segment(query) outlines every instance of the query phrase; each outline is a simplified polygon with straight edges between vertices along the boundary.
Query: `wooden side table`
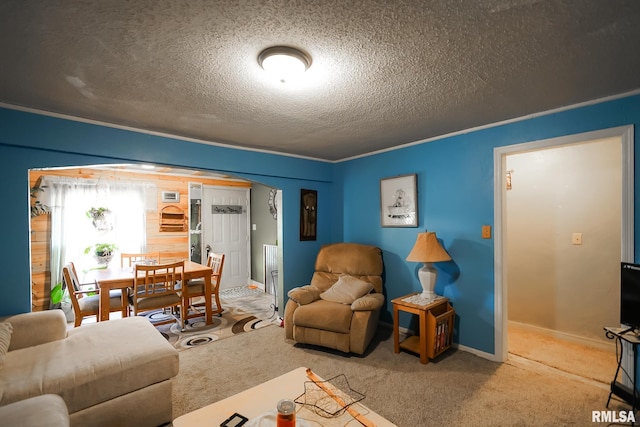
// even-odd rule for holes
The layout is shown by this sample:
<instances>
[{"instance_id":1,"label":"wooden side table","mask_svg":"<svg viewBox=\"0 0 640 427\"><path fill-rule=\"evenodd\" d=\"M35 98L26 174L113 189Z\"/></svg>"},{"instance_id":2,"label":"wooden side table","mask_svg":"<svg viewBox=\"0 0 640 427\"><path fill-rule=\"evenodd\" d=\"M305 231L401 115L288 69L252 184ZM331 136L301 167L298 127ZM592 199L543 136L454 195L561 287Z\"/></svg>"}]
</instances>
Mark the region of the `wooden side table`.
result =
<instances>
[{"instance_id":1,"label":"wooden side table","mask_svg":"<svg viewBox=\"0 0 640 427\"><path fill-rule=\"evenodd\" d=\"M394 319L394 352L399 353L401 348L420 355L420 363L426 364L449 348L452 344L453 330L453 322L455 313L447 298L440 298L426 305L419 305L403 300L419 293L415 292L392 300ZM401 343L399 339L399 311L411 313L419 316L419 333L415 336L410 336Z\"/></svg>"}]
</instances>

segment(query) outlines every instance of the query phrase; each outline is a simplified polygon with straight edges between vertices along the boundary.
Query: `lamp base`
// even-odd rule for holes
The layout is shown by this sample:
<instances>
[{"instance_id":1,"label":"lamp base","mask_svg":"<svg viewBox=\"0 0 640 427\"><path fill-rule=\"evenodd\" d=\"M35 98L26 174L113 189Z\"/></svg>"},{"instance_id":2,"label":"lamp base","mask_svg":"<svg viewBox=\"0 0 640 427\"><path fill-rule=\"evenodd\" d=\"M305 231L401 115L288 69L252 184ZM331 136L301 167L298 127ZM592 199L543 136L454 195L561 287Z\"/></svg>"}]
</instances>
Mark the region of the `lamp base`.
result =
<instances>
[{"instance_id":1,"label":"lamp base","mask_svg":"<svg viewBox=\"0 0 640 427\"><path fill-rule=\"evenodd\" d=\"M429 262L424 262L422 268L418 272L418 277L421 285L423 289L422 297L427 298L434 298L438 296L434 291L437 278L437 271L433 264Z\"/></svg>"},{"instance_id":2,"label":"lamp base","mask_svg":"<svg viewBox=\"0 0 640 427\"><path fill-rule=\"evenodd\" d=\"M423 292L404 299L402 300L418 305L427 305L439 299L443 298L435 293L434 290L437 277L437 270L434 268L432 263L425 262L420 270L418 270L418 277L422 287L423 287Z\"/></svg>"}]
</instances>

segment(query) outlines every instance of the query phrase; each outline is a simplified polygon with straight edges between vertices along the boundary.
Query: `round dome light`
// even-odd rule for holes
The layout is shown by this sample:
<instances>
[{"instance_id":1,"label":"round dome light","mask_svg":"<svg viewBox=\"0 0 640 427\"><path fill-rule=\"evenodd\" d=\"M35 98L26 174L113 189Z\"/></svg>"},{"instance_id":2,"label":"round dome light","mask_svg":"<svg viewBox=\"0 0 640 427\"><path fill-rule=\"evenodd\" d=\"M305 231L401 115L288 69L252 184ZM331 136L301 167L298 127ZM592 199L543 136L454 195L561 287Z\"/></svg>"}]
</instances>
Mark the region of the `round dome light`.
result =
<instances>
[{"instance_id":1,"label":"round dome light","mask_svg":"<svg viewBox=\"0 0 640 427\"><path fill-rule=\"evenodd\" d=\"M284 46L275 46L263 50L258 57L258 62L265 71L275 77L283 83L292 80L301 75L308 69L311 64L311 60L309 56L297 49Z\"/></svg>"}]
</instances>

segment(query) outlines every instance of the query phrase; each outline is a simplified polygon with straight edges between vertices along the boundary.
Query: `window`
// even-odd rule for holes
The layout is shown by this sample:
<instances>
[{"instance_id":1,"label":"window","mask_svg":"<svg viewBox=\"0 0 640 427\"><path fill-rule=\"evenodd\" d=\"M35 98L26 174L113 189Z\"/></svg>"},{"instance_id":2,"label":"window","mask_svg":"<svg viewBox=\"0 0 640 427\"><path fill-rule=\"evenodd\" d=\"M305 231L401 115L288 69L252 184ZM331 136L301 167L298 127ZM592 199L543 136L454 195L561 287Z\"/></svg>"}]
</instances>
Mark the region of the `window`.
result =
<instances>
[{"instance_id":1,"label":"window","mask_svg":"<svg viewBox=\"0 0 640 427\"><path fill-rule=\"evenodd\" d=\"M61 269L67 262L74 262L82 283L84 274L99 265L91 249L86 253L87 249L101 243L111 243L116 245L115 260L120 252L144 252L146 248L146 239L145 192L147 185L140 183L114 182L46 176L45 180L48 188L48 204L51 210L51 287L62 281ZM92 208L104 208L108 210L106 217L109 227L97 227L87 213Z\"/></svg>"}]
</instances>

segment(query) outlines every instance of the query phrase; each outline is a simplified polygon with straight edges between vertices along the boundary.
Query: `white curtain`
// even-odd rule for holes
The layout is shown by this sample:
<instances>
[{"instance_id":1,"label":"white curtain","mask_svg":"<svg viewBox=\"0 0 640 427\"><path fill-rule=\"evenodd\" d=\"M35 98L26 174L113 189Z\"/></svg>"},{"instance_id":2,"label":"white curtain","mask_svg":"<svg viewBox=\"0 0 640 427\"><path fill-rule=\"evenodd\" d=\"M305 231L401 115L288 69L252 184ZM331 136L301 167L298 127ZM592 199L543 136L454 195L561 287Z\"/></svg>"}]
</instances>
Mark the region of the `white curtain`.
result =
<instances>
[{"instance_id":1,"label":"white curtain","mask_svg":"<svg viewBox=\"0 0 640 427\"><path fill-rule=\"evenodd\" d=\"M60 177L47 177L44 184L48 187L47 194L51 215L50 271L52 288L63 281L62 276L62 267L68 262L75 259L79 253L84 252L82 246L86 243L82 237L88 235L92 226L85 214L88 207L84 208L88 200L94 200L96 192L95 181L59 178Z\"/></svg>"},{"instance_id":2,"label":"white curtain","mask_svg":"<svg viewBox=\"0 0 640 427\"><path fill-rule=\"evenodd\" d=\"M108 200L106 205L112 211L114 220L114 241L118 247L118 252L135 253L146 252L146 231L145 184L122 182L109 183L109 191Z\"/></svg>"},{"instance_id":3,"label":"white curtain","mask_svg":"<svg viewBox=\"0 0 640 427\"><path fill-rule=\"evenodd\" d=\"M84 273L97 266L91 254L85 254L85 249L99 243L113 243L118 247L113 263L117 262L119 252L144 252L146 248L145 188L149 185L134 182L94 180L47 176L44 181L47 188L47 202L51 209L51 241L50 245L51 257L50 265L51 279L51 288L62 282L62 267L69 262L74 262L82 283ZM91 220L85 213L92 207L96 208L101 207L107 208L111 213L106 216L113 226L110 230L102 231L95 229Z\"/></svg>"}]
</instances>

